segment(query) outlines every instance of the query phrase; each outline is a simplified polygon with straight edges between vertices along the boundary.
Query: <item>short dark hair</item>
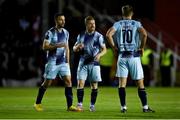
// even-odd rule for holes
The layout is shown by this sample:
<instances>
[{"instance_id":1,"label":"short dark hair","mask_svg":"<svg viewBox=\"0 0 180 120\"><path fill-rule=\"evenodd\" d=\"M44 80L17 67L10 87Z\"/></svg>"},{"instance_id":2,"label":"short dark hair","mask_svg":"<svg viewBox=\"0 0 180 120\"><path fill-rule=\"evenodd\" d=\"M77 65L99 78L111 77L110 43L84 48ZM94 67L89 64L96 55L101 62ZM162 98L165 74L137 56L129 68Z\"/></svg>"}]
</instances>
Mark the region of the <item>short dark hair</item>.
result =
<instances>
[{"instance_id":1,"label":"short dark hair","mask_svg":"<svg viewBox=\"0 0 180 120\"><path fill-rule=\"evenodd\" d=\"M87 21L91 20L95 20L94 17L90 16L88 16L86 17L84 22L85 22L86 25L87 23Z\"/></svg>"},{"instance_id":2,"label":"short dark hair","mask_svg":"<svg viewBox=\"0 0 180 120\"><path fill-rule=\"evenodd\" d=\"M59 16L64 16L64 14L62 13L55 13L54 18L55 21Z\"/></svg>"},{"instance_id":3,"label":"short dark hair","mask_svg":"<svg viewBox=\"0 0 180 120\"><path fill-rule=\"evenodd\" d=\"M122 15L127 17L128 16L133 13L133 7L129 5L124 5L126 6L122 6Z\"/></svg>"}]
</instances>

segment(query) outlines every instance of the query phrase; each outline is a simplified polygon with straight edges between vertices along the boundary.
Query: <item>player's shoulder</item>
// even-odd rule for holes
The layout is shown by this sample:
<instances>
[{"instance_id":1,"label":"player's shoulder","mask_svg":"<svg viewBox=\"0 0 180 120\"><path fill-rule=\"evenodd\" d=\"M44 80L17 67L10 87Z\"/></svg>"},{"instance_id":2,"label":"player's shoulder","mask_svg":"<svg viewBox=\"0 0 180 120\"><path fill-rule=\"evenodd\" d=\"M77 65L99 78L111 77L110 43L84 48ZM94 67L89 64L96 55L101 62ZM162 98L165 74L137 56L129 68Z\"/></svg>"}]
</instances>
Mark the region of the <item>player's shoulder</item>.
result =
<instances>
[{"instance_id":1,"label":"player's shoulder","mask_svg":"<svg viewBox=\"0 0 180 120\"><path fill-rule=\"evenodd\" d=\"M65 33L69 33L69 31L67 29L63 28L62 29Z\"/></svg>"},{"instance_id":2,"label":"player's shoulder","mask_svg":"<svg viewBox=\"0 0 180 120\"><path fill-rule=\"evenodd\" d=\"M51 27L48 31L52 33L53 32L55 32L55 27Z\"/></svg>"},{"instance_id":3,"label":"player's shoulder","mask_svg":"<svg viewBox=\"0 0 180 120\"><path fill-rule=\"evenodd\" d=\"M101 32L96 31L95 30L94 37L97 39L95 40L100 40L101 39L105 37L100 33Z\"/></svg>"},{"instance_id":4,"label":"player's shoulder","mask_svg":"<svg viewBox=\"0 0 180 120\"><path fill-rule=\"evenodd\" d=\"M48 38L52 35L53 35L54 29L54 27L51 27L51 28L47 30L45 34L45 38ZM47 36L48 36L49 37L47 37Z\"/></svg>"},{"instance_id":5,"label":"player's shoulder","mask_svg":"<svg viewBox=\"0 0 180 120\"><path fill-rule=\"evenodd\" d=\"M47 30L46 35L48 34L49 35L53 34L55 32L55 28L53 27L51 27L51 28Z\"/></svg>"},{"instance_id":6,"label":"player's shoulder","mask_svg":"<svg viewBox=\"0 0 180 120\"><path fill-rule=\"evenodd\" d=\"M103 36L100 32L96 31L95 30L95 35L98 36Z\"/></svg>"},{"instance_id":7,"label":"player's shoulder","mask_svg":"<svg viewBox=\"0 0 180 120\"><path fill-rule=\"evenodd\" d=\"M118 25L122 24L123 21L121 20L114 22L114 25Z\"/></svg>"},{"instance_id":8,"label":"player's shoulder","mask_svg":"<svg viewBox=\"0 0 180 120\"><path fill-rule=\"evenodd\" d=\"M101 32L95 31L94 36L96 39L96 40L100 40L105 38L104 37L103 34L99 33Z\"/></svg>"},{"instance_id":9,"label":"player's shoulder","mask_svg":"<svg viewBox=\"0 0 180 120\"><path fill-rule=\"evenodd\" d=\"M133 24L137 24L142 23L138 20L132 19L128 20L122 20L119 21L118 20L119 24L123 24L128 22Z\"/></svg>"},{"instance_id":10,"label":"player's shoulder","mask_svg":"<svg viewBox=\"0 0 180 120\"><path fill-rule=\"evenodd\" d=\"M141 22L142 21L138 20L135 19L131 21L135 24L141 24Z\"/></svg>"},{"instance_id":11,"label":"player's shoulder","mask_svg":"<svg viewBox=\"0 0 180 120\"><path fill-rule=\"evenodd\" d=\"M81 38L85 36L85 31L81 31L78 35L78 38Z\"/></svg>"}]
</instances>

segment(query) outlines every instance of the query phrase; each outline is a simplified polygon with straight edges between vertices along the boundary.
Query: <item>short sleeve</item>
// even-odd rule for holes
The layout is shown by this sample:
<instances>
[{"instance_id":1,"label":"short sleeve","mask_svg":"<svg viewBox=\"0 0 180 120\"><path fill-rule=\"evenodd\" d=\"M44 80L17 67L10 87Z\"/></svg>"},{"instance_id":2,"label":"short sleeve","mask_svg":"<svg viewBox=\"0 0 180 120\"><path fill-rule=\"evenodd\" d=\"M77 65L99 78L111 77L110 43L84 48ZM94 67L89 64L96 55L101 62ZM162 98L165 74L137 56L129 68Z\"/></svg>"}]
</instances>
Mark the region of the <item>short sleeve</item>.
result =
<instances>
[{"instance_id":1,"label":"short sleeve","mask_svg":"<svg viewBox=\"0 0 180 120\"><path fill-rule=\"evenodd\" d=\"M136 22L136 27L138 28L142 28L143 27L141 23L142 22Z\"/></svg>"},{"instance_id":2,"label":"short sleeve","mask_svg":"<svg viewBox=\"0 0 180 120\"><path fill-rule=\"evenodd\" d=\"M116 31L119 27L120 26L119 22L115 22L113 26L113 27L115 30Z\"/></svg>"},{"instance_id":3,"label":"short sleeve","mask_svg":"<svg viewBox=\"0 0 180 120\"><path fill-rule=\"evenodd\" d=\"M104 47L105 45L104 36L102 35L100 35L99 39L99 43L101 47Z\"/></svg>"},{"instance_id":4,"label":"short sleeve","mask_svg":"<svg viewBox=\"0 0 180 120\"><path fill-rule=\"evenodd\" d=\"M52 37L52 33L49 31L48 30L45 34L45 39L50 42Z\"/></svg>"},{"instance_id":5,"label":"short sleeve","mask_svg":"<svg viewBox=\"0 0 180 120\"><path fill-rule=\"evenodd\" d=\"M66 41L67 44L69 44L69 33L66 29L65 31Z\"/></svg>"},{"instance_id":6,"label":"short sleeve","mask_svg":"<svg viewBox=\"0 0 180 120\"><path fill-rule=\"evenodd\" d=\"M77 37L77 39L75 45L76 45L80 43L80 33Z\"/></svg>"}]
</instances>

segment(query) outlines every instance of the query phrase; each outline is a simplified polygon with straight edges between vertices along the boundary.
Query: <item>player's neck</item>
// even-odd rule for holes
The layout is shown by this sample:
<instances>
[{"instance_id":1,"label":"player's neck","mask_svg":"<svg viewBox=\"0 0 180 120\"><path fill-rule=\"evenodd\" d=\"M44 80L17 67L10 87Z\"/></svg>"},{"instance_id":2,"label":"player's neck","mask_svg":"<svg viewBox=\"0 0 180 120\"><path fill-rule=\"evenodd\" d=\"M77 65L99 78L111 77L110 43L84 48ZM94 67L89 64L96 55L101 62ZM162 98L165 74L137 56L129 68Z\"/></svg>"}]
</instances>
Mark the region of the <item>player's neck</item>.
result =
<instances>
[{"instance_id":1,"label":"player's neck","mask_svg":"<svg viewBox=\"0 0 180 120\"><path fill-rule=\"evenodd\" d=\"M123 20L131 20L133 18L130 16L123 16Z\"/></svg>"},{"instance_id":2,"label":"player's neck","mask_svg":"<svg viewBox=\"0 0 180 120\"><path fill-rule=\"evenodd\" d=\"M58 32L61 32L62 31L62 27L56 27L58 26L55 27Z\"/></svg>"},{"instance_id":3,"label":"player's neck","mask_svg":"<svg viewBox=\"0 0 180 120\"><path fill-rule=\"evenodd\" d=\"M86 33L90 35L94 33L96 31L90 31L86 30Z\"/></svg>"}]
</instances>

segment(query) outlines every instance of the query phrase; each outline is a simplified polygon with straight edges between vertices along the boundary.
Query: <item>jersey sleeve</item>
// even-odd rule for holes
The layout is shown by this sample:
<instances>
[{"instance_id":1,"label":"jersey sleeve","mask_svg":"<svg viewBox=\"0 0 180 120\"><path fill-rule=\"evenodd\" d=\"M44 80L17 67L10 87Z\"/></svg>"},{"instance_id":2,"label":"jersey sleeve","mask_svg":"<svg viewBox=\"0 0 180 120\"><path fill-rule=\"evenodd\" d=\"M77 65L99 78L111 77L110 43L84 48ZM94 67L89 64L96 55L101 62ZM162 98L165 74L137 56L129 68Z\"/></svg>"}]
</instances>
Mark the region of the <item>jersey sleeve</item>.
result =
<instances>
[{"instance_id":1,"label":"jersey sleeve","mask_svg":"<svg viewBox=\"0 0 180 120\"><path fill-rule=\"evenodd\" d=\"M138 28L142 28L143 27L141 23L142 22L136 22L136 27Z\"/></svg>"},{"instance_id":2,"label":"jersey sleeve","mask_svg":"<svg viewBox=\"0 0 180 120\"><path fill-rule=\"evenodd\" d=\"M66 43L69 44L69 33L70 32L66 31Z\"/></svg>"},{"instance_id":3,"label":"jersey sleeve","mask_svg":"<svg viewBox=\"0 0 180 120\"><path fill-rule=\"evenodd\" d=\"M47 31L45 34L45 35L44 39L50 43L51 41L52 35L51 31Z\"/></svg>"},{"instance_id":4,"label":"jersey sleeve","mask_svg":"<svg viewBox=\"0 0 180 120\"><path fill-rule=\"evenodd\" d=\"M99 39L99 43L101 47L104 47L105 45L104 36L102 35L100 35Z\"/></svg>"},{"instance_id":5,"label":"jersey sleeve","mask_svg":"<svg viewBox=\"0 0 180 120\"><path fill-rule=\"evenodd\" d=\"M77 39L75 45L76 45L80 43L80 33L77 37Z\"/></svg>"},{"instance_id":6,"label":"jersey sleeve","mask_svg":"<svg viewBox=\"0 0 180 120\"><path fill-rule=\"evenodd\" d=\"M119 22L115 22L113 26L113 27L115 30L116 31L120 25Z\"/></svg>"}]
</instances>

